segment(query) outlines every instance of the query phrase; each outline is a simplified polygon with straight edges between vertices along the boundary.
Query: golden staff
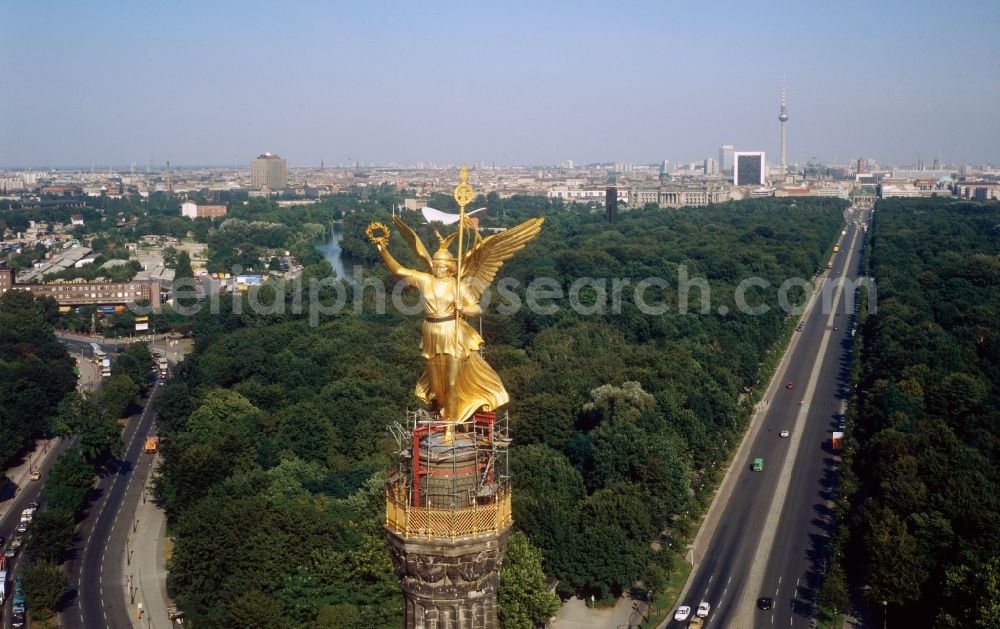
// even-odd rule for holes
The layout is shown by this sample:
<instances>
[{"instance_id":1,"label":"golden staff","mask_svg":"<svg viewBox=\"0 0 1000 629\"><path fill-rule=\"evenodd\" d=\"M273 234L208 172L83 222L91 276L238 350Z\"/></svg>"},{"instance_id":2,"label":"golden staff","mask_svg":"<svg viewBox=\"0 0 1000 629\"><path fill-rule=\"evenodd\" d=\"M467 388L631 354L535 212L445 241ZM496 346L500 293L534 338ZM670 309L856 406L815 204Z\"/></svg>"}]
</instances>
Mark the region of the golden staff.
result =
<instances>
[{"instance_id":1,"label":"golden staff","mask_svg":"<svg viewBox=\"0 0 1000 629\"><path fill-rule=\"evenodd\" d=\"M455 347L459 347L460 335L460 314L459 309L461 302L461 295L460 290L462 277L463 247L463 241L465 217L465 208L474 198L474 190L468 182L468 165L463 164L460 170L460 183L454 188L454 197L460 209L457 265L456 272L455 299ZM446 444L451 442L453 428L449 425L445 438Z\"/></svg>"},{"instance_id":2,"label":"golden staff","mask_svg":"<svg viewBox=\"0 0 1000 629\"><path fill-rule=\"evenodd\" d=\"M474 191L472 187L468 182L468 167L464 163L460 170L460 182L454 191L454 197L460 208L458 247L455 302L456 306L456 342L458 338L458 328L459 314L457 306L460 304L460 286L462 275L462 269L463 253L462 255L465 217L465 208L474 198Z\"/></svg>"}]
</instances>

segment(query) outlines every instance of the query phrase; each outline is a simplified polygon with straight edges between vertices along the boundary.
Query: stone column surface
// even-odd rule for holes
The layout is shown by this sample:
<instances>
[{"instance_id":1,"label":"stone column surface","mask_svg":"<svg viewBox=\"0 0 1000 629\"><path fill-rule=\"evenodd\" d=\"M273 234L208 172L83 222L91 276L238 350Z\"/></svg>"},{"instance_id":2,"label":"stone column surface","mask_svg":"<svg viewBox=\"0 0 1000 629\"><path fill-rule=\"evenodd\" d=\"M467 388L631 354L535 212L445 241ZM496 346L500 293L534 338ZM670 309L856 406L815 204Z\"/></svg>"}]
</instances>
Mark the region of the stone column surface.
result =
<instances>
[{"instance_id":1,"label":"stone column surface","mask_svg":"<svg viewBox=\"0 0 1000 629\"><path fill-rule=\"evenodd\" d=\"M497 629L496 607L500 568L509 538L510 526L499 532L493 532L451 540L446 538L406 538L390 529L387 533L396 570L405 599L405 629Z\"/></svg>"}]
</instances>

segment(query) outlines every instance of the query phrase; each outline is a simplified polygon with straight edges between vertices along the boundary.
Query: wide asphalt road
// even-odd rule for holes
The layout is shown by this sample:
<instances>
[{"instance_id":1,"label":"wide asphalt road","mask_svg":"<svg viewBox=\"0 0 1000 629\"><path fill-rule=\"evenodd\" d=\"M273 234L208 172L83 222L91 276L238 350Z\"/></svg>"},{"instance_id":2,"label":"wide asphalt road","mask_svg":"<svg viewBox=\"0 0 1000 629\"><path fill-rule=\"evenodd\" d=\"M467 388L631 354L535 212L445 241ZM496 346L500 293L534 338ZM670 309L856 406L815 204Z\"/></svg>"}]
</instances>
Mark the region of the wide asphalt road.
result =
<instances>
[{"instance_id":1,"label":"wide asphalt road","mask_svg":"<svg viewBox=\"0 0 1000 629\"><path fill-rule=\"evenodd\" d=\"M121 514L131 514L144 489L144 482L132 482L133 477L141 479L147 478L143 470L135 470L138 465L149 466L152 456L143 452L145 438L150 432L155 416L151 403L162 387L158 381L149 397L145 399L142 414L130 418L123 433L125 453L121 460L100 478L96 490L101 495L90 507L86 518L77 531L82 543L75 558L69 565L69 583L75 596L70 606L61 613L62 626L67 629L87 629L98 627L113 629L131 627L132 623L124 603L123 593L128 586L127 575L123 574L123 554L129 551L127 540L132 531L132 522L123 520Z\"/></svg>"},{"instance_id":2,"label":"wide asphalt road","mask_svg":"<svg viewBox=\"0 0 1000 629\"><path fill-rule=\"evenodd\" d=\"M811 567L813 544L808 532L815 529L816 505L824 502L823 486L830 484L829 445L832 418L840 412L842 400L838 396L849 344L841 341L851 338L848 316L843 313L845 300L830 288L840 280L850 259L853 273L862 240L851 225L840 241L842 252L833 256L833 267L824 283L832 300L825 306L821 294L805 319L802 332L780 378L782 385L774 393L746 459L734 461L741 469L704 555L691 578L686 597L681 603L695 608L703 600L713 606L704 626L742 629L758 626L786 626L791 616L794 625L807 626L812 607L803 605L790 616L795 576L803 566ZM758 596L774 596L778 592L773 612L757 611L755 601ZM799 448L794 467L783 469L790 448ZM765 459L763 472L751 472L752 460L757 457ZM791 430L790 438L779 438L781 430ZM840 314L835 316L832 307L839 307ZM787 491L784 503L776 502ZM672 621L667 626L686 626ZM786 588L789 577L794 583Z\"/></svg>"},{"instance_id":3,"label":"wide asphalt road","mask_svg":"<svg viewBox=\"0 0 1000 629\"><path fill-rule=\"evenodd\" d=\"M753 626L761 628L778 627L811 627L816 608L817 591L821 583L827 562L831 520L832 493L836 485L836 466L838 459L830 449L830 435L838 426L847 398L853 340L851 332L855 324L853 302L847 299L850 295L845 291L834 319L839 330L832 332L804 429L802 442L797 454L785 501L766 563L759 596L771 596L776 602L772 611L758 613ZM857 277L861 259L860 250L864 234L859 232L856 254L848 260L845 255L844 277L853 282ZM849 230L845 241L850 242L853 232Z\"/></svg>"}]
</instances>

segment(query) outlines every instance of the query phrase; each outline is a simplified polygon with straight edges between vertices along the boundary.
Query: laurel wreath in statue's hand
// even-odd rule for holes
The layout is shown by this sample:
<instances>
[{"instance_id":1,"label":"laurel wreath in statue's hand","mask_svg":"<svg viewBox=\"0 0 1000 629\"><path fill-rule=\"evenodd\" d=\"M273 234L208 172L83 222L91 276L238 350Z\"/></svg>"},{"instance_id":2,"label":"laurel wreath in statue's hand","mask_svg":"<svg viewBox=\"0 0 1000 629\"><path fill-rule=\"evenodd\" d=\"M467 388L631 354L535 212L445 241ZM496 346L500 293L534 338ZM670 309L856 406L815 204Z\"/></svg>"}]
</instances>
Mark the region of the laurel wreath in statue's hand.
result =
<instances>
[{"instance_id":1,"label":"laurel wreath in statue's hand","mask_svg":"<svg viewBox=\"0 0 1000 629\"><path fill-rule=\"evenodd\" d=\"M384 247L388 245L390 232L387 226L380 222L371 222L366 230L366 235L374 245Z\"/></svg>"}]
</instances>

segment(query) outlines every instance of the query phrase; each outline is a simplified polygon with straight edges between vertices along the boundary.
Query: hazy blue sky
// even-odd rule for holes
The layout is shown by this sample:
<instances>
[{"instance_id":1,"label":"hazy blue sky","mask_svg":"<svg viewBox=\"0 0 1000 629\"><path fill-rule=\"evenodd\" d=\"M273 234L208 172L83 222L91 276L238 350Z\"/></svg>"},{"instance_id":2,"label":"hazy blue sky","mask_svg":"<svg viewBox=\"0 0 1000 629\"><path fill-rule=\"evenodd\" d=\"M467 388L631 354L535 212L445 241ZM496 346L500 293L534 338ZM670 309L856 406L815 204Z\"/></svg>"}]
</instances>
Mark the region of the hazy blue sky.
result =
<instances>
[{"instance_id":1,"label":"hazy blue sky","mask_svg":"<svg viewBox=\"0 0 1000 629\"><path fill-rule=\"evenodd\" d=\"M5 2L0 23L0 50L5 68L0 99L0 166L120 164L244 164L261 151L277 152L295 165L359 162L545 164L562 162L693 160L717 156L720 143L777 155L779 140L778 108L781 77L787 75L789 100L788 149L790 161L874 158L884 162L930 160L942 154L946 161L1000 162L1000 2L839 1L587 2L391 2L372 0L345 2L184 2L76 2Z\"/></svg>"}]
</instances>

